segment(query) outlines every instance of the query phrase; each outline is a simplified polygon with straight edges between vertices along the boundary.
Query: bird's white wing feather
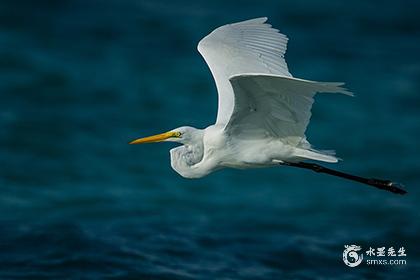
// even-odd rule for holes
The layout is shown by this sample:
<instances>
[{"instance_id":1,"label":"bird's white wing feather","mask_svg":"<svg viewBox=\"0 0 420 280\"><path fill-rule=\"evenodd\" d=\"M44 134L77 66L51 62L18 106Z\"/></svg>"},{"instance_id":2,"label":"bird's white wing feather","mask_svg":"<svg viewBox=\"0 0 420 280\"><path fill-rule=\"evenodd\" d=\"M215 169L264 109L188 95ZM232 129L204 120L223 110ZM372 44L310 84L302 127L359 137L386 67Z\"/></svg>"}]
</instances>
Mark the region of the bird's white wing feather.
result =
<instances>
[{"instance_id":1,"label":"bird's white wing feather","mask_svg":"<svg viewBox=\"0 0 420 280\"><path fill-rule=\"evenodd\" d=\"M351 95L353 95L348 91L340 86L344 83L337 83L317 82L282 76L257 73L259 74L243 74L232 76L230 80L234 93L234 109L231 117L225 129L226 133L233 137L239 137L249 139L259 139L268 137L281 139L285 143L295 146L302 144L307 144L304 134L311 116L311 108L314 101L313 96L318 92L336 92Z\"/></svg>"},{"instance_id":2,"label":"bird's white wing feather","mask_svg":"<svg viewBox=\"0 0 420 280\"><path fill-rule=\"evenodd\" d=\"M286 36L280 33L270 25L266 23L267 18L258 18L250 20L222 26L216 29L211 33L200 41L198 45L198 50L204 58L210 69L215 80L219 96L218 105L218 111L216 124L227 124L233 111L234 101L233 89L228 79L233 75L245 73L261 73L272 74L291 77L284 58L288 40Z\"/></svg>"}]
</instances>

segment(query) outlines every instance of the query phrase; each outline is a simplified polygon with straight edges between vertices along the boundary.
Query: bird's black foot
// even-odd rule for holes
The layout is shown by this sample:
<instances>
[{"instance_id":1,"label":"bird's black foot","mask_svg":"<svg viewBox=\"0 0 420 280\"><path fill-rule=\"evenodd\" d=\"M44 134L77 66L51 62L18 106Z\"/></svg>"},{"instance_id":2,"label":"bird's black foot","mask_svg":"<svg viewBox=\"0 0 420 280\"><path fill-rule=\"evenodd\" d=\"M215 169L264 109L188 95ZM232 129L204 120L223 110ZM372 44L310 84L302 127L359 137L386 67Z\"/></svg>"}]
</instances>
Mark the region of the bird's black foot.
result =
<instances>
[{"instance_id":1,"label":"bird's black foot","mask_svg":"<svg viewBox=\"0 0 420 280\"><path fill-rule=\"evenodd\" d=\"M403 189L404 187L402 184L394 182L387 180L376 179L370 178L372 179L368 179L368 180L366 183L372 186L376 187L380 189L386 190L396 194L399 194L403 195L407 193L407 191Z\"/></svg>"}]
</instances>

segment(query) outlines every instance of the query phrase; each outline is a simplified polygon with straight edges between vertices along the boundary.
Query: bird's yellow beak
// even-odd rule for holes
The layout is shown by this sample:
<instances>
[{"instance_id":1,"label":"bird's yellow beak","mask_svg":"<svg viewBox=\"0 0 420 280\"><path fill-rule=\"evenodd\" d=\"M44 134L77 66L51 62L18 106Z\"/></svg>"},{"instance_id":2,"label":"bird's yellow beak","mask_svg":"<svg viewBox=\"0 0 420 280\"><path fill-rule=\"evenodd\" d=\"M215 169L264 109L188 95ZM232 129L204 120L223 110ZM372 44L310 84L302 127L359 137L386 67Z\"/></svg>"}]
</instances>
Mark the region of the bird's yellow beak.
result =
<instances>
[{"instance_id":1,"label":"bird's yellow beak","mask_svg":"<svg viewBox=\"0 0 420 280\"><path fill-rule=\"evenodd\" d=\"M161 134L151 136L137 139L130 142L129 144L140 144L149 143L160 142L172 137L177 138L179 138L181 134L179 132L175 132L171 131L170 132L166 132Z\"/></svg>"}]
</instances>

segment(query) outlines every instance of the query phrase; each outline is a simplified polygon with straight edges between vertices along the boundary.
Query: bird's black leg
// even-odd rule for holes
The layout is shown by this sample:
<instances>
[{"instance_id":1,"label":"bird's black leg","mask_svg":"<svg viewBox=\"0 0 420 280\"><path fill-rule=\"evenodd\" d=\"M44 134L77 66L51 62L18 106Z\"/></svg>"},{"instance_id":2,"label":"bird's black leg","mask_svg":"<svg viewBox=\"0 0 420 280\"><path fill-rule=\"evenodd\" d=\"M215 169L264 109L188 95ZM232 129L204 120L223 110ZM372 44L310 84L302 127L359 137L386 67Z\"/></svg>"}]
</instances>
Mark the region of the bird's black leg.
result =
<instances>
[{"instance_id":1,"label":"bird's black leg","mask_svg":"<svg viewBox=\"0 0 420 280\"><path fill-rule=\"evenodd\" d=\"M321 166L317 164L312 163L300 162L295 163L289 162L282 162L281 165L291 166L296 167L312 170L319 173L324 173L335 176L355 181L362 183L384 190L389 191L393 193L402 195L408 192L402 189L403 185L388 180L384 180L371 178L366 178L353 175L341 172Z\"/></svg>"}]
</instances>

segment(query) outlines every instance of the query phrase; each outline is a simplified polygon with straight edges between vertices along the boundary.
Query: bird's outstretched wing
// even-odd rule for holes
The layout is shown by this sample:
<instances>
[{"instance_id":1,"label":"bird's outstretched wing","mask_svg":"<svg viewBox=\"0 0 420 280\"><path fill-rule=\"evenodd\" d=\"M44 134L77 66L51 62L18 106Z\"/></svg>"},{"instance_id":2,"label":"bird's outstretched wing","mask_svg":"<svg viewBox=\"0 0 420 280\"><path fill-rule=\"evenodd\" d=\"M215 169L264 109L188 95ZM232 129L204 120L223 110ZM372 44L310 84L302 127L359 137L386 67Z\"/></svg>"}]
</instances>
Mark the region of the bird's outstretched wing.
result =
<instances>
[{"instance_id":1,"label":"bird's outstretched wing","mask_svg":"<svg viewBox=\"0 0 420 280\"><path fill-rule=\"evenodd\" d=\"M259 139L268 137L280 139L284 142L291 145L296 146L300 144L307 145L304 134L310 119L311 113L311 108L314 101L313 96L318 92L336 92L351 95L353 94L340 86L344 83L317 82L288 77L259 73L257 74L241 74L233 76L230 79L234 94L234 109L231 117L224 131L233 137L239 137L247 139Z\"/></svg>"},{"instance_id":2,"label":"bird's outstretched wing","mask_svg":"<svg viewBox=\"0 0 420 280\"><path fill-rule=\"evenodd\" d=\"M272 74L291 77L284 58L288 40L286 36L280 33L270 25L266 23L267 18L258 18L250 20L222 26L216 29L200 41L198 45L198 50L204 58L210 69L215 80L219 96L218 105L217 124L227 124L233 111L234 101L234 95L229 79L231 76L244 73L261 73Z\"/></svg>"}]
</instances>

